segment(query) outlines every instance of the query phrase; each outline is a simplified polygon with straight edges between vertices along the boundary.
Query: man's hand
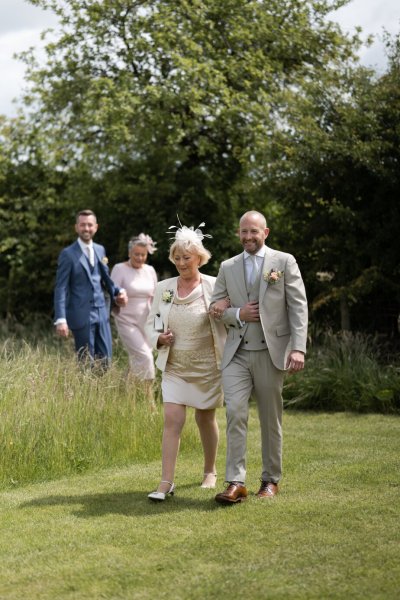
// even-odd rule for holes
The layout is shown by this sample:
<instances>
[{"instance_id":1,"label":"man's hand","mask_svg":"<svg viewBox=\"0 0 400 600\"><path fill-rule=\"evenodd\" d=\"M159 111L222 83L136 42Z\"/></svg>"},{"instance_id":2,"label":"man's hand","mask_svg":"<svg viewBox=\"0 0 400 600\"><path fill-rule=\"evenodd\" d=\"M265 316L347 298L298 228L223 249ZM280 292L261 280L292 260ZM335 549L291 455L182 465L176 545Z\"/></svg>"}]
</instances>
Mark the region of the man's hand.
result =
<instances>
[{"instance_id":1,"label":"man's hand","mask_svg":"<svg viewBox=\"0 0 400 600\"><path fill-rule=\"evenodd\" d=\"M294 350L290 352L287 360L286 367L292 373L297 372L303 369L305 361L305 356L303 352Z\"/></svg>"},{"instance_id":2,"label":"man's hand","mask_svg":"<svg viewBox=\"0 0 400 600\"><path fill-rule=\"evenodd\" d=\"M239 316L240 320L246 322L259 322L260 320L259 309L259 305L258 301L251 301L246 304L240 309Z\"/></svg>"},{"instance_id":3,"label":"man's hand","mask_svg":"<svg viewBox=\"0 0 400 600\"><path fill-rule=\"evenodd\" d=\"M128 302L128 297L126 292L123 288L118 294L119 295L115 296L115 302L117 306L122 307L126 306Z\"/></svg>"},{"instance_id":4,"label":"man's hand","mask_svg":"<svg viewBox=\"0 0 400 600\"><path fill-rule=\"evenodd\" d=\"M56 332L60 337L64 337L67 338L69 334L69 331L67 323L60 323L56 325Z\"/></svg>"}]
</instances>

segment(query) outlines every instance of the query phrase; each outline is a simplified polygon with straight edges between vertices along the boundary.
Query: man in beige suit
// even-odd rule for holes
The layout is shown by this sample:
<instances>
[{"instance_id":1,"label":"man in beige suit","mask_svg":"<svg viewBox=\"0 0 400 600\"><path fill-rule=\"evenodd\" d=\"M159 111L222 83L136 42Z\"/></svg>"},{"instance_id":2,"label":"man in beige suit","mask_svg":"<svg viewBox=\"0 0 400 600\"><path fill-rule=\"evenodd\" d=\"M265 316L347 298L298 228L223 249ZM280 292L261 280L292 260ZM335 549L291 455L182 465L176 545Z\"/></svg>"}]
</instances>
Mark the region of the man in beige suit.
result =
<instances>
[{"instance_id":1,"label":"man in beige suit","mask_svg":"<svg viewBox=\"0 0 400 600\"><path fill-rule=\"evenodd\" d=\"M226 407L227 427L226 490L216 495L216 501L223 504L239 503L248 496L245 488L247 428L249 400L253 392L257 403L261 430L262 456L261 486L257 494L258 498L269 498L276 495L282 472L282 391L285 370L296 372L303 369L306 346L308 315L305 289L297 263L292 255L269 248L264 243L269 233L265 218L260 212L248 211L240 219L239 235L244 252L222 263L215 285L210 312L213 317L220 320L229 328L222 363L222 377ZM222 299L229 296L231 307L226 309Z\"/></svg>"}]
</instances>

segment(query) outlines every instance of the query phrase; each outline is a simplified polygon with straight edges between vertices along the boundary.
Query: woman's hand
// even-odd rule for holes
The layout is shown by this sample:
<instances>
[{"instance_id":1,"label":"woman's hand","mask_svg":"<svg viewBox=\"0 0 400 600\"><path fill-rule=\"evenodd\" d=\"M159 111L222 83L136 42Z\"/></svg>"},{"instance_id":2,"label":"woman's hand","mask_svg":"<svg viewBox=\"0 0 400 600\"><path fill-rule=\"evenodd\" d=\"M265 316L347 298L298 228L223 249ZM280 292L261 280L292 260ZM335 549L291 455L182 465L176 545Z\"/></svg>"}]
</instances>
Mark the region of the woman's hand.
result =
<instances>
[{"instance_id":1,"label":"woman's hand","mask_svg":"<svg viewBox=\"0 0 400 600\"><path fill-rule=\"evenodd\" d=\"M118 294L114 299L117 306L120 307L125 307L128 303L128 298L127 293L125 289L121 288Z\"/></svg>"},{"instance_id":2,"label":"woman's hand","mask_svg":"<svg viewBox=\"0 0 400 600\"><path fill-rule=\"evenodd\" d=\"M159 335L157 343L157 346L170 346L173 344L174 340L174 335L170 329L167 329L167 331Z\"/></svg>"},{"instance_id":3,"label":"woman's hand","mask_svg":"<svg viewBox=\"0 0 400 600\"><path fill-rule=\"evenodd\" d=\"M211 305L209 312L210 314L214 319L219 320L223 315L226 309L231 306L229 297L226 297L226 298L219 300Z\"/></svg>"}]
</instances>

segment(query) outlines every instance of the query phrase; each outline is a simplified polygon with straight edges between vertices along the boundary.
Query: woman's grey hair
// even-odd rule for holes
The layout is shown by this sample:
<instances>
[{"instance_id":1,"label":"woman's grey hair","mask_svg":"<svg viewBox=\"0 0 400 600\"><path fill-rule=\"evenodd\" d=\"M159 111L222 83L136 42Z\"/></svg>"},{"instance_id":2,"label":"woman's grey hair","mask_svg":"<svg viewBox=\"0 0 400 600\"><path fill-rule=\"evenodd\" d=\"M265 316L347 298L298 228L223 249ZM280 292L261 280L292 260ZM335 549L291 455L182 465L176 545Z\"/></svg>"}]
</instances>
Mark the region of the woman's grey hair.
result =
<instances>
[{"instance_id":1,"label":"woman's grey hair","mask_svg":"<svg viewBox=\"0 0 400 600\"><path fill-rule=\"evenodd\" d=\"M146 249L149 254L153 254L157 249L156 244L149 235L142 233L133 237L132 237L128 244L128 254L134 246L138 245L146 248Z\"/></svg>"},{"instance_id":2,"label":"woman's grey hair","mask_svg":"<svg viewBox=\"0 0 400 600\"><path fill-rule=\"evenodd\" d=\"M128 243L128 251L130 252L131 249L135 246L141 246L146 248L147 251L147 243L137 238L132 238Z\"/></svg>"},{"instance_id":3,"label":"woman's grey hair","mask_svg":"<svg viewBox=\"0 0 400 600\"><path fill-rule=\"evenodd\" d=\"M195 254L199 256L200 260L199 267L200 267L208 263L211 257L211 253L200 243L193 243L192 241L186 240L184 241L174 241L170 247L169 254L169 260L175 264L174 257L175 253L179 250L183 252L187 252L191 254Z\"/></svg>"}]
</instances>

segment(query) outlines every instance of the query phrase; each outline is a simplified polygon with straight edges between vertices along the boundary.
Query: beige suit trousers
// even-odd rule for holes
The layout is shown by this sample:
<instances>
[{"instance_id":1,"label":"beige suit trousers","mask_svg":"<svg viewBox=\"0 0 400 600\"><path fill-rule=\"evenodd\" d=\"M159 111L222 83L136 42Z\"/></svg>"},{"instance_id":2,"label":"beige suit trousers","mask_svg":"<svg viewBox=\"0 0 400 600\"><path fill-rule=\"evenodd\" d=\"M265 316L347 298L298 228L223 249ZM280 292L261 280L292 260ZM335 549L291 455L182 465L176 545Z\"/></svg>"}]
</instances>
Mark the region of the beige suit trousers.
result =
<instances>
[{"instance_id":1,"label":"beige suit trousers","mask_svg":"<svg viewBox=\"0 0 400 600\"><path fill-rule=\"evenodd\" d=\"M262 467L261 480L271 482L278 483L282 474L282 415L283 409L282 392L284 373L273 365L268 350L249 351L239 348L227 366L223 368L222 377L226 405L227 425L227 442L226 481L236 481L244 483L246 476L246 463L247 429L250 397L253 393L257 403L261 432L262 456Z\"/></svg>"}]
</instances>

